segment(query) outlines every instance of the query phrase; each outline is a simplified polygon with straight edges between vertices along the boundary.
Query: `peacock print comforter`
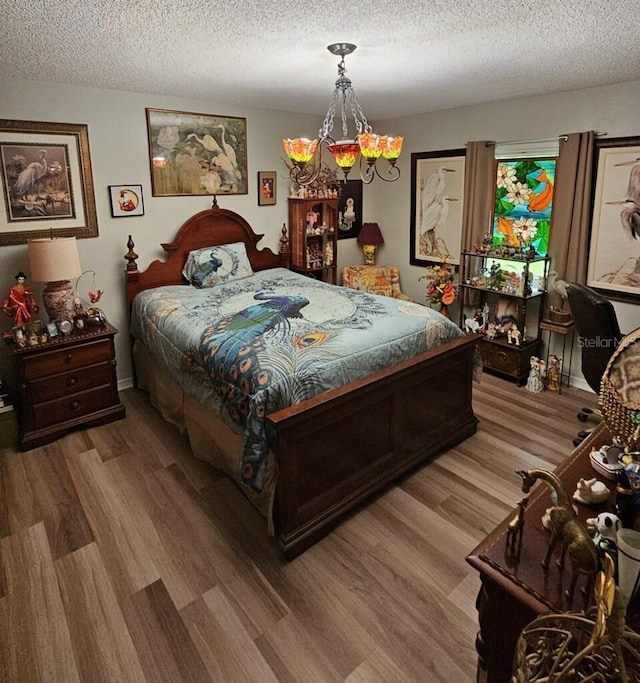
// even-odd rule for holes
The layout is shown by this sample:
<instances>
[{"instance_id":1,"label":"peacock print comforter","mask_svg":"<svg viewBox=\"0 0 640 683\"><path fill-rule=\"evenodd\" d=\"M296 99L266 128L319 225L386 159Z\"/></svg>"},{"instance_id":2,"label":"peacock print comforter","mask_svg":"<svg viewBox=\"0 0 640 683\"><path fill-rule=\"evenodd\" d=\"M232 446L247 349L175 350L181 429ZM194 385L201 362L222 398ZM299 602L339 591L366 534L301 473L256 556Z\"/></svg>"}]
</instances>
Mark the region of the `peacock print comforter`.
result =
<instances>
[{"instance_id":1,"label":"peacock print comforter","mask_svg":"<svg viewBox=\"0 0 640 683\"><path fill-rule=\"evenodd\" d=\"M281 268L257 272L248 277L203 289L188 286L166 286L138 293L133 303L131 331L162 363L185 392L212 409L236 431L245 435L240 464L241 480L256 490L261 490L268 451L266 415L385 368L464 335L459 327L437 312L418 304L370 294L321 282Z\"/></svg>"}]
</instances>

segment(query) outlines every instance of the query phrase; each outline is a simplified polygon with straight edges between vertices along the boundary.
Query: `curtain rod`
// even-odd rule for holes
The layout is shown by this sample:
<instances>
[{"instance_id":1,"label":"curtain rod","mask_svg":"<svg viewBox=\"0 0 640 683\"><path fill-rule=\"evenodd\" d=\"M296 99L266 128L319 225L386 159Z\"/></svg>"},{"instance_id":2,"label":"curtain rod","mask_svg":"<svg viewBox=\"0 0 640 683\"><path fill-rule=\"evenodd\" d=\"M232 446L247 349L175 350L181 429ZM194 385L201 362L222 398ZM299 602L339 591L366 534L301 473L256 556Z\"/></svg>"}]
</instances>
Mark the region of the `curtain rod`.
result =
<instances>
[{"instance_id":1,"label":"curtain rod","mask_svg":"<svg viewBox=\"0 0 640 683\"><path fill-rule=\"evenodd\" d=\"M569 134L562 134L555 137L536 139L523 140L501 141L497 142L493 141L486 143L489 145L509 145L532 144L539 144L550 143L561 140L566 142L569 138ZM599 132L597 131L593 133L596 137L607 136L608 132Z\"/></svg>"}]
</instances>

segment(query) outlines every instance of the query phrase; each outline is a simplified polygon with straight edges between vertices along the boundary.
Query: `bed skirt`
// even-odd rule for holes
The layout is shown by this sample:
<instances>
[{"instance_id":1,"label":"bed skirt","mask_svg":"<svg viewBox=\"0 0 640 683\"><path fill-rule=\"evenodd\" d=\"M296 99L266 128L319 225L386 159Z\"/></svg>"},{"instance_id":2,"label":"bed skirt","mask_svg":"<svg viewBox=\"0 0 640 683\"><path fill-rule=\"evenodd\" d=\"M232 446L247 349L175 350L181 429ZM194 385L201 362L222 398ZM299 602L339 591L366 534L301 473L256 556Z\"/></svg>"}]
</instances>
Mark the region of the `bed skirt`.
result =
<instances>
[{"instance_id":1,"label":"bed skirt","mask_svg":"<svg viewBox=\"0 0 640 683\"><path fill-rule=\"evenodd\" d=\"M276 485L276 465L273 453L269 455L264 481L264 489L258 493L241 482L240 461L243 443L242 436L233 432L217 415L187 394L183 390L177 382L167 376L166 370L159 362L155 361L144 345L138 340L134 340L133 357L137 379L137 386L149 394L151 404L157 409L165 420L175 425L181 432L187 434L192 451L196 457L209 463L226 474L237 483L241 491L254 506L267 520L269 534L274 536L273 509Z\"/></svg>"}]
</instances>

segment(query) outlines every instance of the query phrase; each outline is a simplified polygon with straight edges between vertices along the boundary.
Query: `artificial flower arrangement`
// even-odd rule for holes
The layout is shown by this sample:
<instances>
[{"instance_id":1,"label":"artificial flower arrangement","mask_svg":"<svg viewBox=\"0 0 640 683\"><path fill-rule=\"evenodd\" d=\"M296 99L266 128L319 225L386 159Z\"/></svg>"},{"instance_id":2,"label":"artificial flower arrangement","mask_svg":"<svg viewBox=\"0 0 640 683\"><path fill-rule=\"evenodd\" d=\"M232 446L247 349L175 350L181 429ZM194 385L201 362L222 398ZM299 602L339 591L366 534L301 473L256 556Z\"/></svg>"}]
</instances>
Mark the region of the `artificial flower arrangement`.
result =
<instances>
[{"instance_id":1,"label":"artificial flower arrangement","mask_svg":"<svg viewBox=\"0 0 640 683\"><path fill-rule=\"evenodd\" d=\"M426 274L418 279L427 281L426 298L433 304L437 304L441 306L448 306L455 302L457 290L457 284L455 278L455 273L452 265L444 260L439 264L428 267Z\"/></svg>"}]
</instances>

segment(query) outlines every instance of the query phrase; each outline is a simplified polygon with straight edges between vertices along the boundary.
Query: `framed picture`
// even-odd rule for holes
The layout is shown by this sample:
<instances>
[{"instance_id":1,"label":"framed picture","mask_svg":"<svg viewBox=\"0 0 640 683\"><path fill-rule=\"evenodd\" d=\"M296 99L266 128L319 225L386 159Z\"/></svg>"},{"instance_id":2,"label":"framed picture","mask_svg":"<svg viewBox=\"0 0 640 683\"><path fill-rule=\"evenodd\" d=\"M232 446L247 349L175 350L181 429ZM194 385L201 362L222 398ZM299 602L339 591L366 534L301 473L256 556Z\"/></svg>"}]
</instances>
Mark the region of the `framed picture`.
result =
<instances>
[{"instance_id":1,"label":"framed picture","mask_svg":"<svg viewBox=\"0 0 640 683\"><path fill-rule=\"evenodd\" d=\"M46 332L49 339L53 339L59 336L60 333L56 324L55 321L51 321L46 324Z\"/></svg>"},{"instance_id":2,"label":"framed picture","mask_svg":"<svg viewBox=\"0 0 640 683\"><path fill-rule=\"evenodd\" d=\"M258 205L276 205L276 171L270 171L266 172L258 172Z\"/></svg>"},{"instance_id":3,"label":"framed picture","mask_svg":"<svg viewBox=\"0 0 640 683\"><path fill-rule=\"evenodd\" d=\"M362 180L357 180L353 179L340 183L341 193L338 205L338 230L337 239L357 238L362 226L362 220L363 202L362 198L363 190L363 185Z\"/></svg>"},{"instance_id":4,"label":"framed picture","mask_svg":"<svg viewBox=\"0 0 640 683\"><path fill-rule=\"evenodd\" d=\"M98 230L87 126L82 124L72 124L9 120L0 120L0 163L2 179L3 209L0 213L0 245L23 244L32 239L52 236L86 238L98 236Z\"/></svg>"},{"instance_id":5,"label":"framed picture","mask_svg":"<svg viewBox=\"0 0 640 683\"><path fill-rule=\"evenodd\" d=\"M245 118L153 109L146 108L147 119L152 191L153 196L207 195L228 194L247 194L247 138Z\"/></svg>"},{"instance_id":6,"label":"framed picture","mask_svg":"<svg viewBox=\"0 0 640 683\"><path fill-rule=\"evenodd\" d=\"M140 216L144 215L144 209L142 189L142 185L108 185L111 207L112 217L119 217Z\"/></svg>"},{"instance_id":7,"label":"framed picture","mask_svg":"<svg viewBox=\"0 0 640 683\"><path fill-rule=\"evenodd\" d=\"M411 158L411 213L410 236L410 264L424 266L444 260L458 266L461 251L465 164L465 149L456 149L419 153L412 153Z\"/></svg>"},{"instance_id":8,"label":"framed picture","mask_svg":"<svg viewBox=\"0 0 640 683\"><path fill-rule=\"evenodd\" d=\"M39 344L44 333L44 326L42 321L38 320L34 320L24 325L24 329L27 340L27 345L34 346Z\"/></svg>"},{"instance_id":9,"label":"framed picture","mask_svg":"<svg viewBox=\"0 0 640 683\"><path fill-rule=\"evenodd\" d=\"M588 286L601 290L610 298L637 302L640 291L640 137L596 139L594 160L595 172L590 248L589 253L587 282Z\"/></svg>"}]
</instances>

